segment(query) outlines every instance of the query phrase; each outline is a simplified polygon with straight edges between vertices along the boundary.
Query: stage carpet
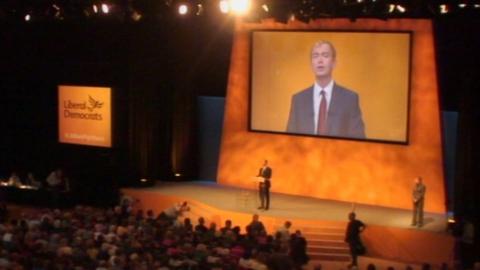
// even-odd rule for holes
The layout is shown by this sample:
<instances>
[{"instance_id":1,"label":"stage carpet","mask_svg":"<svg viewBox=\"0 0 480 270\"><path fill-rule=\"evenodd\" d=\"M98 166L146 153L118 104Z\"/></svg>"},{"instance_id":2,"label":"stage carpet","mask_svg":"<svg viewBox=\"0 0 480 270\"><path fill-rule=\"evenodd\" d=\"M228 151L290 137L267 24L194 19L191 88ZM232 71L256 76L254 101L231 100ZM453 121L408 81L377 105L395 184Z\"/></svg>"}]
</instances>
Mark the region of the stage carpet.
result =
<instances>
[{"instance_id":1,"label":"stage carpet","mask_svg":"<svg viewBox=\"0 0 480 270\"><path fill-rule=\"evenodd\" d=\"M191 206L191 211L187 214L195 225L197 217L203 216L208 222L215 222L220 228L227 219L232 219L234 226L240 226L243 230L250 221L252 214L257 213L269 232L272 233L288 219L293 223L292 230L300 229L308 241L308 251L313 262L322 262L323 265L333 262L348 264L349 256L348 248L343 241L346 225L348 221L348 213L354 210L358 218L367 224L367 228L362 234L362 238L367 248L367 254L360 261L360 266L372 260L382 260L410 264L415 268L419 267L423 263L429 263L438 267L443 263L453 266L454 239L447 232L447 219L445 215L433 213L425 213L425 225L421 228L411 227L411 211L403 209L398 209L344 202L273 193L271 194L270 207L268 211L258 210L259 198L256 190L243 189L219 185L214 182L158 182L154 187L132 188L125 188L121 191L126 195L138 200L136 207L145 210L152 210L157 214L177 202L188 201Z\"/></svg>"}]
</instances>

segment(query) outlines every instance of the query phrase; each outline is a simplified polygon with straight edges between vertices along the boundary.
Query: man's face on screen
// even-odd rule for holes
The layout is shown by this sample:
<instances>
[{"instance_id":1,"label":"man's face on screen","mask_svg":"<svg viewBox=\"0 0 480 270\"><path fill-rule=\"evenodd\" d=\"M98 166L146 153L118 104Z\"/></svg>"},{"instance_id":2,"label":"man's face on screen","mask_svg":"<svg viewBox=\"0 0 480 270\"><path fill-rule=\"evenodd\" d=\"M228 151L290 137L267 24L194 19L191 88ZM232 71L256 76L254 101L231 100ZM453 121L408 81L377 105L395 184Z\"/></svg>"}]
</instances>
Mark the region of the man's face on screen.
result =
<instances>
[{"instance_id":1,"label":"man's face on screen","mask_svg":"<svg viewBox=\"0 0 480 270\"><path fill-rule=\"evenodd\" d=\"M331 77L332 72L335 66L335 59L334 54L330 45L326 43L321 43L317 45L312 49L311 57L311 61L312 69L314 73L317 78L324 78Z\"/></svg>"}]
</instances>

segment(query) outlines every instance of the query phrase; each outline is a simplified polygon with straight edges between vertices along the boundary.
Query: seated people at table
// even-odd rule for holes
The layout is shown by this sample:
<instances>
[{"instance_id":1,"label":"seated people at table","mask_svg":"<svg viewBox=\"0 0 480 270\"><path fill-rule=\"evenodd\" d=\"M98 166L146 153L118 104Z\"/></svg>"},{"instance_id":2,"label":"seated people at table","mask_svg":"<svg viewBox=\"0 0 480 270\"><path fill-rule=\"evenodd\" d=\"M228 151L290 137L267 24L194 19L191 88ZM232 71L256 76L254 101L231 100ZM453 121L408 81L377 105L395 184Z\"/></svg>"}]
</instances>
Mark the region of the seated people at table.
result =
<instances>
[{"instance_id":1,"label":"seated people at table","mask_svg":"<svg viewBox=\"0 0 480 270\"><path fill-rule=\"evenodd\" d=\"M62 169L58 168L50 173L46 179L47 185L48 188L59 191L68 191L69 189L68 180L65 176Z\"/></svg>"},{"instance_id":2,"label":"seated people at table","mask_svg":"<svg viewBox=\"0 0 480 270\"><path fill-rule=\"evenodd\" d=\"M18 175L15 171L13 171L10 176L8 180L8 185L18 187L23 184L22 183L19 176Z\"/></svg>"},{"instance_id":3,"label":"seated people at table","mask_svg":"<svg viewBox=\"0 0 480 270\"><path fill-rule=\"evenodd\" d=\"M32 186L36 188L40 188L42 187L42 183L36 179L35 175L31 172L30 172L28 173L27 174L27 178L25 182L25 184Z\"/></svg>"}]
</instances>

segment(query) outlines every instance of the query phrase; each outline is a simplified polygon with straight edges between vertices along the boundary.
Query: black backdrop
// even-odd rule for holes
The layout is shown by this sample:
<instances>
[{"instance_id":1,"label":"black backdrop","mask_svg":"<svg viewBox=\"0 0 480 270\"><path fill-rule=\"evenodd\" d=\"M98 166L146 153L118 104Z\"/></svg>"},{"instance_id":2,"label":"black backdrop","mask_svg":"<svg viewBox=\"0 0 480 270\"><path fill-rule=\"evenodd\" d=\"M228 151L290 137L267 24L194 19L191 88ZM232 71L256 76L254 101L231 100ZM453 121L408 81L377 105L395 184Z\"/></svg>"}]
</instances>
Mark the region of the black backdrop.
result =
<instances>
[{"instance_id":1,"label":"black backdrop","mask_svg":"<svg viewBox=\"0 0 480 270\"><path fill-rule=\"evenodd\" d=\"M0 175L8 175L13 169L21 172L34 171L41 178L58 165L65 168L81 193L113 191L118 186L137 184L140 178L170 180L176 172L181 173L184 179L196 179L198 168L196 143L195 100L198 95L225 96L233 29L232 21L201 17L189 19L174 18L170 20L133 23L98 21L64 22L2 23L0 35L0 106L2 114L0 124ZM479 101L480 41L479 19L471 18L452 17L435 19L436 50L441 98L441 109L459 111L459 132L456 172L456 212L464 215L480 213L477 198L480 193L479 163L480 147L478 140L480 117ZM57 100L56 93L58 84L101 85L113 87L113 136L114 147L110 149L57 144Z\"/></svg>"}]
</instances>

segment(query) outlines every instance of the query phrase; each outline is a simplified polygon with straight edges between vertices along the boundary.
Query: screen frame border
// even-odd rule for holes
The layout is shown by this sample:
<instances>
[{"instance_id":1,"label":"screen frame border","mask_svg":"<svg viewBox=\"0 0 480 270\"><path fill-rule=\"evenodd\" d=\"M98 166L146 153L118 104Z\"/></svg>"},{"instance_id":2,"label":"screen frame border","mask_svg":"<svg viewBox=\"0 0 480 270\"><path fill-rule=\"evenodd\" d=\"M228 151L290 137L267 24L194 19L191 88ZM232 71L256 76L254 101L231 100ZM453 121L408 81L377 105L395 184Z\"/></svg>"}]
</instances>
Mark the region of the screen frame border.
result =
<instances>
[{"instance_id":1,"label":"screen frame border","mask_svg":"<svg viewBox=\"0 0 480 270\"><path fill-rule=\"evenodd\" d=\"M414 33L412 30L373 30L351 29L273 29L254 29L249 31L249 53L248 94L248 124L247 132L254 132L279 135L310 137L325 139L332 139L364 142L403 145L409 145L410 141L410 117L412 82L412 68ZM389 33L408 34L409 39L408 66L408 75L407 82L408 86L407 93L407 115L405 141L397 141L376 139L345 137L322 135L317 135L298 133L294 133L266 130L258 130L252 128L252 114L253 94L252 75L253 61L254 33L257 32L315 32L320 33L324 32L329 33Z\"/></svg>"}]
</instances>

